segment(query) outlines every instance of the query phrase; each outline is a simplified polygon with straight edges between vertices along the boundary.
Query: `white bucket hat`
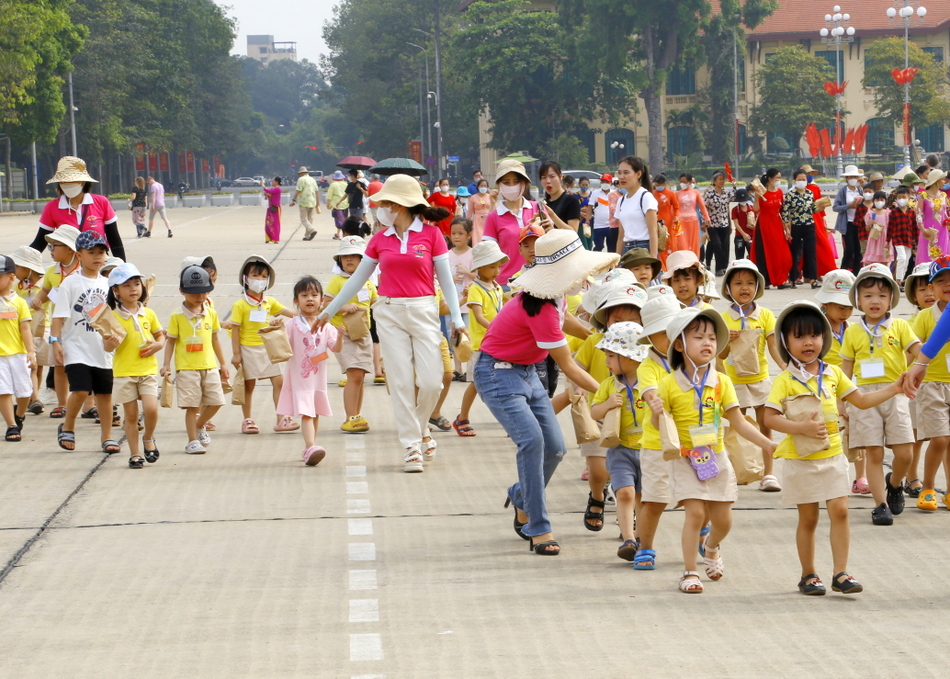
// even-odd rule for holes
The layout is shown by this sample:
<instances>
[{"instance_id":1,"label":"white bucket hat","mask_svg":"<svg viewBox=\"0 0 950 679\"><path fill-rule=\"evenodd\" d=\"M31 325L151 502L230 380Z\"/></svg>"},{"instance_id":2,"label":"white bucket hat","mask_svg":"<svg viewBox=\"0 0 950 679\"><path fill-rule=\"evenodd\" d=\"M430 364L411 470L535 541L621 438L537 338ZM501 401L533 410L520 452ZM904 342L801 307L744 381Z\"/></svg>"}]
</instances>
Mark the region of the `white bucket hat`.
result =
<instances>
[{"instance_id":1,"label":"white bucket hat","mask_svg":"<svg viewBox=\"0 0 950 679\"><path fill-rule=\"evenodd\" d=\"M641 318L643 325L642 335L639 341L643 344L649 344L649 336L665 331L671 320L680 310L682 306L676 298L671 288L664 286L655 286L649 290L666 290L666 293L658 294L649 300L641 309Z\"/></svg>"},{"instance_id":2,"label":"white bucket hat","mask_svg":"<svg viewBox=\"0 0 950 679\"><path fill-rule=\"evenodd\" d=\"M487 266L499 262L506 263L510 258L502 252L495 241L482 240L472 250L472 270L474 271L483 266Z\"/></svg>"},{"instance_id":3,"label":"white bucket hat","mask_svg":"<svg viewBox=\"0 0 950 679\"><path fill-rule=\"evenodd\" d=\"M634 361L641 362L648 356L648 349L640 343L643 327L634 322L619 322L614 324L605 332L604 336L595 347L604 351L611 351Z\"/></svg>"},{"instance_id":4,"label":"white bucket hat","mask_svg":"<svg viewBox=\"0 0 950 679\"><path fill-rule=\"evenodd\" d=\"M264 265L268 272L268 284L267 289L270 289L274 285L276 277L276 273L272 265L264 258L258 255L250 255L244 262L240 268L239 273L239 283L243 290L245 273L249 264L256 263Z\"/></svg>"},{"instance_id":5,"label":"white bucket hat","mask_svg":"<svg viewBox=\"0 0 950 679\"><path fill-rule=\"evenodd\" d=\"M844 269L836 269L825 274L820 290L815 296L816 301L822 304L832 303L849 307L853 306L850 295L850 293L855 281L855 276L851 271Z\"/></svg>"},{"instance_id":6,"label":"white bucket hat","mask_svg":"<svg viewBox=\"0 0 950 679\"><path fill-rule=\"evenodd\" d=\"M338 249L333 258L339 266L341 256L350 255L358 255L362 257L365 251L366 243L364 239L358 236L346 236L340 239Z\"/></svg>"},{"instance_id":7,"label":"white bucket hat","mask_svg":"<svg viewBox=\"0 0 950 679\"><path fill-rule=\"evenodd\" d=\"M900 300L901 292L898 284L892 276L888 267L879 263L873 263L861 268L849 293L849 298L853 307L858 308L856 300L856 294L860 283L867 278L881 278L891 287L891 293L890 309L893 310L898 304Z\"/></svg>"},{"instance_id":8,"label":"white bucket hat","mask_svg":"<svg viewBox=\"0 0 950 679\"><path fill-rule=\"evenodd\" d=\"M216 268L212 256L209 255L205 256L194 256L186 257L181 261L180 271L183 271L190 266L196 266L204 268L206 264L210 263L211 266Z\"/></svg>"},{"instance_id":9,"label":"white bucket hat","mask_svg":"<svg viewBox=\"0 0 950 679\"><path fill-rule=\"evenodd\" d=\"M609 309L619 306L631 305L641 309L646 303L648 298L645 290L641 287L628 281L616 280L603 286L598 306L591 316L591 324L599 330L605 328Z\"/></svg>"},{"instance_id":10,"label":"white bucket hat","mask_svg":"<svg viewBox=\"0 0 950 679\"><path fill-rule=\"evenodd\" d=\"M933 169L928 175L925 184L925 188L928 188L939 181L943 180L947 175L945 172L939 169Z\"/></svg>"},{"instance_id":11,"label":"white bucket hat","mask_svg":"<svg viewBox=\"0 0 950 679\"><path fill-rule=\"evenodd\" d=\"M103 275L107 275L102 273L103 270L108 271L112 271L118 266L125 263L123 259L114 256L110 256L105 262L101 268L99 272Z\"/></svg>"},{"instance_id":12,"label":"white bucket hat","mask_svg":"<svg viewBox=\"0 0 950 679\"><path fill-rule=\"evenodd\" d=\"M369 197L372 202L376 204L386 201L396 203L405 207L428 206L419 183L414 177L402 174L397 174L391 176L383 185L381 190Z\"/></svg>"},{"instance_id":13,"label":"white bucket hat","mask_svg":"<svg viewBox=\"0 0 950 679\"><path fill-rule=\"evenodd\" d=\"M729 330L719 312L713 309L699 309L695 307L681 309L671 320L666 329L667 336L671 343L669 354L671 366L676 361L676 357L681 353L673 348L673 342L681 336L689 324L699 317L706 317L714 324L717 341L716 357L722 352L729 343ZM716 356L709 365L714 365ZM679 361L685 363L680 356Z\"/></svg>"},{"instance_id":14,"label":"white bucket hat","mask_svg":"<svg viewBox=\"0 0 950 679\"><path fill-rule=\"evenodd\" d=\"M721 282L720 291L721 296L734 303L730 293L728 284L731 278L732 273L738 270L746 270L751 272L756 276L757 286L753 299L758 300L764 295L765 289L765 281L764 277L759 271L755 263L748 259L737 259L730 263L727 268Z\"/></svg>"},{"instance_id":15,"label":"white bucket hat","mask_svg":"<svg viewBox=\"0 0 950 679\"><path fill-rule=\"evenodd\" d=\"M671 279L677 270L686 270L695 267L702 274L704 269L696 254L691 250L680 250L672 253L667 257L666 269L660 278L665 281Z\"/></svg>"},{"instance_id":16,"label":"white bucket hat","mask_svg":"<svg viewBox=\"0 0 950 679\"><path fill-rule=\"evenodd\" d=\"M703 270L703 284L699 286L697 292L698 296L708 299L722 299L719 293L715 275L708 270Z\"/></svg>"},{"instance_id":17,"label":"white bucket hat","mask_svg":"<svg viewBox=\"0 0 950 679\"><path fill-rule=\"evenodd\" d=\"M620 255L613 253L601 253L584 249L577 233L569 230L555 229L537 239L535 246L536 257L532 266L510 284L536 297L543 299L555 299L581 283L589 276L613 267L618 263Z\"/></svg>"},{"instance_id":18,"label":"white bucket hat","mask_svg":"<svg viewBox=\"0 0 950 679\"><path fill-rule=\"evenodd\" d=\"M45 274L45 269L42 262L42 253L29 246L25 245L19 247L10 255L13 260L15 265L28 269L36 273L41 274Z\"/></svg>"},{"instance_id":19,"label":"white bucket hat","mask_svg":"<svg viewBox=\"0 0 950 679\"><path fill-rule=\"evenodd\" d=\"M915 266L914 270L910 274L906 276L904 283L906 299L913 305L916 306L917 302L914 296L916 291L916 285L912 284L912 279L922 278L925 282L929 281L930 275L930 263L922 263ZM16 259L16 253L12 256Z\"/></svg>"},{"instance_id":20,"label":"white bucket hat","mask_svg":"<svg viewBox=\"0 0 950 679\"><path fill-rule=\"evenodd\" d=\"M583 310L592 315L598 308L603 297L605 285L617 281L622 281L626 283L640 285L632 271L621 268L615 268L594 276L594 281L588 290L584 293L581 305Z\"/></svg>"},{"instance_id":21,"label":"white bucket hat","mask_svg":"<svg viewBox=\"0 0 950 679\"><path fill-rule=\"evenodd\" d=\"M86 163L80 158L73 156L64 156L58 161L56 173L46 182L47 184L81 182L88 182L99 183L88 174Z\"/></svg>"},{"instance_id":22,"label":"white bucket hat","mask_svg":"<svg viewBox=\"0 0 950 679\"><path fill-rule=\"evenodd\" d=\"M672 288L666 285L657 285L647 288L647 295L649 301L660 297L671 297L675 299L675 293ZM676 300L680 309L684 306Z\"/></svg>"},{"instance_id":23,"label":"white bucket hat","mask_svg":"<svg viewBox=\"0 0 950 679\"><path fill-rule=\"evenodd\" d=\"M305 166L300 166L297 171L297 174L305 174L309 172L308 168Z\"/></svg>"},{"instance_id":24,"label":"white bucket hat","mask_svg":"<svg viewBox=\"0 0 950 679\"><path fill-rule=\"evenodd\" d=\"M782 360L788 363L791 359L786 347L783 329L785 321L790 313L797 309L810 309L821 319L822 327L823 345L818 358L823 359L832 346L832 329L830 323L818 304L809 300L799 300L790 303L779 313L775 327L775 333L778 337L778 350Z\"/></svg>"},{"instance_id":25,"label":"white bucket hat","mask_svg":"<svg viewBox=\"0 0 950 679\"><path fill-rule=\"evenodd\" d=\"M842 175L844 177L859 177L864 174L863 170L859 170L856 165L849 165L844 168Z\"/></svg>"},{"instance_id":26,"label":"white bucket hat","mask_svg":"<svg viewBox=\"0 0 950 679\"><path fill-rule=\"evenodd\" d=\"M61 225L45 236L45 240L49 243L57 243L65 245L75 252L76 249L76 242L80 234L79 229L70 225Z\"/></svg>"}]
</instances>

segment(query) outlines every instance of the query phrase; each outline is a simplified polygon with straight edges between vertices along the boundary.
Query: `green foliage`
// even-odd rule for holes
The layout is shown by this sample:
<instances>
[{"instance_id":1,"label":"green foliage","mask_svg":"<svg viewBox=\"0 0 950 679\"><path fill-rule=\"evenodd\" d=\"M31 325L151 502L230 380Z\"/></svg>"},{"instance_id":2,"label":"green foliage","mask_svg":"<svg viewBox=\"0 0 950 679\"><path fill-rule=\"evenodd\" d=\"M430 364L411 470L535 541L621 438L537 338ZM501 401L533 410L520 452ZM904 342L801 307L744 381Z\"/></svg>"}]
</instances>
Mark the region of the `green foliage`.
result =
<instances>
[{"instance_id":1,"label":"green foliage","mask_svg":"<svg viewBox=\"0 0 950 679\"><path fill-rule=\"evenodd\" d=\"M759 104L751 112L750 121L753 132L758 135L765 136L776 134L796 139L801 138L808 123L814 122L820 127L828 125L833 121L835 109L835 99L827 94L823 83L835 80L834 69L822 58L813 56L799 46L781 47L754 74L754 84L758 88Z\"/></svg>"},{"instance_id":2,"label":"green foliage","mask_svg":"<svg viewBox=\"0 0 950 679\"><path fill-rule=\"evenodd\" d=\"M557 160L563 169L570 169L585 168L590 162L587 147L577 137L561 133L556 139L546 141L541 147L543 158Z\"/></svg>"},{"instance_id":3,"label":"green foliage","mask_svg":"<svg viewBox=\"0 0 950 679\"><path fill-rule=\"evenodd\" d=\"M915 42L910 41L908 53L910 67L920 68L910 85L911 109L911 124L915 127L922 127L939 122L950 123L950 103L947 98L950 87L947 77L948 73L946 66L935 61L932 55L922 50ZM904 69L904 38L894 37L876 41L867 47L866 55L867 65L862 83L865 88L872 89L878 116L900 125L903 119L904 87L893 80L891 73L894 68Z\"/></svg>"}]
</instances>

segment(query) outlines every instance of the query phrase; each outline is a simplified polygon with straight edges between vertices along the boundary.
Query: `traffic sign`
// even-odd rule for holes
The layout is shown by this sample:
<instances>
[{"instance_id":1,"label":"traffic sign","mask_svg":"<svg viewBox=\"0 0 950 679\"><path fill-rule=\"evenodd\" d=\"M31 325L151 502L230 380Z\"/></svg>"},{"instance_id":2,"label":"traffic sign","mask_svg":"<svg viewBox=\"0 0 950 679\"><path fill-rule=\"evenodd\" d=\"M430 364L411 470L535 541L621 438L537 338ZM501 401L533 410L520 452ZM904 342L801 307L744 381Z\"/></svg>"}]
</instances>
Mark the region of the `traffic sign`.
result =
<instances>
[{"instance_id":1,"label":"traffic sign","mask_svg":"<svg viewBox=\"0 0 950 679\"><path fill-rule=\"evenodd\" d=\"M447 157L447 162L452 164L456 164L460 162L460 160L459 156L451 156L451 155Z\"/></svg>"},{"instance_id":2,"label":"traffic sign","mask_svg":"<svg viewBox=\"0 0 950 679\"><path fill-rule=\"evenodd\" d=\"M430 156L426 158L426 164L430 166L435 165L436 161L435 157Z\"/></svg>"}]
</instances>

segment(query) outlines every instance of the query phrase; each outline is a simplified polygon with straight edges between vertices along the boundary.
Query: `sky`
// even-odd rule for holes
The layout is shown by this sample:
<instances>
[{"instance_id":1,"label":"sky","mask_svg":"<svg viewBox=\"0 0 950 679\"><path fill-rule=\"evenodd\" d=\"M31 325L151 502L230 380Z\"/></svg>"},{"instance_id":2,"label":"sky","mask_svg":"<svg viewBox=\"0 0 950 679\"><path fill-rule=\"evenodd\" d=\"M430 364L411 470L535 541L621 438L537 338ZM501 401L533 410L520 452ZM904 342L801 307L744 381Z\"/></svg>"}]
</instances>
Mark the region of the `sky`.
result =
<instances>
[{"instance_id":1,"label":"sky","mask_svg":"<svg viewBox=\"0 0 950 679\"><path fill-rule=\"evenodd\" d=\"M273 3L262 0L214 0L218 5L225 9L227 15L237 20L237 36L232 50L232 54L247 55L246 40L247 35L273 35L276 42L297 41L298 60L305 58L319 65L320 56L328 50L322 38L322 33L324 22L332 17L334 8L340 0L279 0Z\"/></svg>"}]
</instances>

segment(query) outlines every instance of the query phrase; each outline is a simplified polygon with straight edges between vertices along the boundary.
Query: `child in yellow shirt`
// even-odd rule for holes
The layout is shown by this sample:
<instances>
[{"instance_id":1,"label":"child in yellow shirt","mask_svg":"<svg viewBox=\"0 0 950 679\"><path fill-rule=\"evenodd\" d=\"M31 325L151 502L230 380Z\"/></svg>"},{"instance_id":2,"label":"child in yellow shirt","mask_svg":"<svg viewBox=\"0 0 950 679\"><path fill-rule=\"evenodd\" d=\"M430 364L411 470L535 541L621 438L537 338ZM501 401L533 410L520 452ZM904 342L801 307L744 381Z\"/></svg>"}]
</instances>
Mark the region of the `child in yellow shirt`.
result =
<instances>
[{"instance_id":1,"label":"child in yellow shirt","mask_svg":"<svg viewBox=\"0 0 950 679\"><path fill-rule=\"evenodd\" d=\"M929 338L931 330L918 329L917 320L936 303L933 287L929 283L931 262L915 265L914 271L905 278L904 285L905 295L909 302L914 305L917 310L907 321L923 343ZM918 499L924 488L919 475L920 456L923 444L918 429L918 413L920 406L919 402L916 398L910 401L911 422L914 429L915 440L911 464L907 474L908 480L904 483L905 493L911 498Z\"/></svg>"},{"instance_id":2,"label":"child in yellow shirt","mask_svg":"<svg viewBox=\"0 0 950 679\"><path fill-rule=\"evenodd\" d=\"M33 392L33 383L29 372L36 362L31 329L32 316L26 301L16 293L15 287L17 282L15 262L10 256L0 255L0 412L7 425L5 440L9 442L19 442L29 399Z\"/></svg>"},{"instance_id":3,"label":"child in yellow shirt","mask_svg":"<svg viewBox=\"0 0 950 679\"><path fill-rule=\"evenodd\" d=\"M661 278L663 284L671 287L680 303L686 307L693 307L701 309L712 309L711 305L703 301L699 295L700 287L704 285L705 279L705 271L696 254L690 250L682 250L671 253L667 260L667 267Z\"/></svg>"},{"instance_id":4,"label":"child in yellow shirt","mask_svg":"<svg viewBox=\"0 0 950 679\"><path fill-rule=\"evenodd\" d=\"M18 281L15 287L17 293L29 306L42 289L41 282L46 270L42 264L42 254L29 246L20 246L10 255L16 266L16 274ZM27 409L31 414L38 415L44 411L44 406L39 397L40 386L43 382L43 368L51 365L52 361L48 360L50 351L45 351L46 359L41 359L38 352L41 344L46 342L45 336L50 323L51 305L48 300L39 310L32 310L33 323L30 330L35 330L33 339L34 349L37 353L37 360L31 371L33 390Z\"/></svg>"}]
</instances>

